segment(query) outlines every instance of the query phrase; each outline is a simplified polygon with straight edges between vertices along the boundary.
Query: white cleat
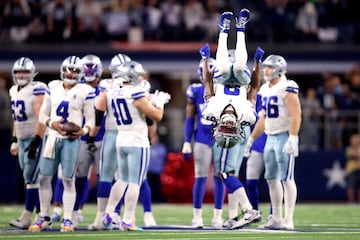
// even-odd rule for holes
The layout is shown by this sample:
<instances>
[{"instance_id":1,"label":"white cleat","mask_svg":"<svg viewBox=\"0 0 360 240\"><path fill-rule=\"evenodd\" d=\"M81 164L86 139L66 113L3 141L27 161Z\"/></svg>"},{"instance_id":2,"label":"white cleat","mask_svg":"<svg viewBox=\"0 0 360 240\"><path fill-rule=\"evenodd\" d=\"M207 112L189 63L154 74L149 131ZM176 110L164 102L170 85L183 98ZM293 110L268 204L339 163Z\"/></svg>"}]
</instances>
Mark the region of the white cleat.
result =
<instances>
[{"instance_id":1,"label":"white cleat","mask_svg":"<svg viewBox=\"0 0 360 240\"><path fill-rule=\"evenodd\" d=\"M157 226L157 224L153 216L152 212L145 212L144 215L144 224L146 227L150 227Z\"/></svg>"},{"instance_id":2,"label":"white cleat","mask_svg":"<svg viewBox=\"0 0 360 240\"><path fill-rule=\"evenodd\" d=\"M203 219L200 217L196 218L193 218L192 223L192 227L195 228L204 228Z\"/></svg>"},{"instance_id":3,"label":"white cleat","mask_svg":"<svg viewBox=\"0 0 360 240\"><path fill-rule=\"evenodd\" d=\"M222 229L223 227L223 222L222 218L213 218L212 220L212 224L213 228L218 229Z\"/></svg>"},{"instance_id":4,"label":"white cleat","mask_svg":"<svg viewBox=\"0 0 360 240\"><path fill-rule=\"evenodd\" d=\"M250 210L245 211L243 217L234 224L231 228L232 229L238 229L250 224L257 221L261 218L261 214L260 211L254 209L250 209Z\"/></svg>"},{"instance_id":5,"label":"white cleat","mask_svg":"<svg viewBox=\"0 0 360 240\"><path fill-rule=\"evenodd\" d=\"M259 229L270 230L280 230L284 229L284 225L282 221L276 221L272 218L268 220L265 224L261 225L258 226Z\"/></svg>"}]
</instances>

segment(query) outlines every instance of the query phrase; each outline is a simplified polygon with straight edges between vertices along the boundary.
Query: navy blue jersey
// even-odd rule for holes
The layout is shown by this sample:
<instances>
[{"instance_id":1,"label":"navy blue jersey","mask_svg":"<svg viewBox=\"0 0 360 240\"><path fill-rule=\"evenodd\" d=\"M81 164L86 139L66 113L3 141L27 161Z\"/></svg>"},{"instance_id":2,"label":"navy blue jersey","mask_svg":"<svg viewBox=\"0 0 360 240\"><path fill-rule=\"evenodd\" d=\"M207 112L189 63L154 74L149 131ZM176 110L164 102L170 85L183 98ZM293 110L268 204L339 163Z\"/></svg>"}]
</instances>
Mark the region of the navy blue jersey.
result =
<instances>
[{"instance_id":1,"label":"navy blue jersey","mask_svg":"<svg viewBox=\"0 0 360 240\"><path fill-rule=\"evenodd\" d=\"M213 126L211 121L206 120L202 118L202 111L204 107L204 88L203 84L199 83L194 83L189 86L186 92L186 96L191 99L194 104L195 104L196 110L196 121L197 126L195 132L195 142L198 142L209 145L213 145L214 141L212 132L212 128Z\"/></svg>"}]
</instances>

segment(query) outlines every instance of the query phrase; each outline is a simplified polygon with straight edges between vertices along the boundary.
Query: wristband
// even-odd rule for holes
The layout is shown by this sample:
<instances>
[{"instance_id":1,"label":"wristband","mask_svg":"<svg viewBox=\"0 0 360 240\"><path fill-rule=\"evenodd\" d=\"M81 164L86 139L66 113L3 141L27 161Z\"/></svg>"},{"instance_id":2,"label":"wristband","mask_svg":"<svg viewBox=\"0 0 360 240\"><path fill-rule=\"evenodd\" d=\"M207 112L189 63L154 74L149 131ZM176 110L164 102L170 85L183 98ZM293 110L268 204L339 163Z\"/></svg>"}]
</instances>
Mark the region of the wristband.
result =
<instances>
[{"instance_id":1,"label":"wristband","mask_svg":"<svg viewBox=\"0 0 360 240\"><path fill-rule=\"evenodd\" d=\"M10 140L10 143L17 143L17 137L16 136L12 136Z\"/></svg>"},{"instance_id":2,"label":"wristband","mask_svg":"<svg viewBox=\"0 0 360 240\"><path fill-rule=\"evenodd\" d=\"M83 133L83 136L89 133L90 129L88 126L84 126L82 129Z\"/></svg>"},{"instance_id":3,"label":"wristband","mask_svg":"<svg viewBox=\"0 0 360 240\"><path fill-rule=\"evenodd\" d=\"M292 141L296 140L298 136L296 135L289 135L289 140L293 140Z\"/></svg>"},{"instance_id":4,"label":"wristband","mask_svg":"<svg viewBox=\"0 0 360 240\"><path fill-rule=\"evenodd\" d=\"M194 126L195 120L194 118L186 117L184 127L184 141L187 142L191 142L192 137L194 132Z\"/></svg>"}]
</instances>

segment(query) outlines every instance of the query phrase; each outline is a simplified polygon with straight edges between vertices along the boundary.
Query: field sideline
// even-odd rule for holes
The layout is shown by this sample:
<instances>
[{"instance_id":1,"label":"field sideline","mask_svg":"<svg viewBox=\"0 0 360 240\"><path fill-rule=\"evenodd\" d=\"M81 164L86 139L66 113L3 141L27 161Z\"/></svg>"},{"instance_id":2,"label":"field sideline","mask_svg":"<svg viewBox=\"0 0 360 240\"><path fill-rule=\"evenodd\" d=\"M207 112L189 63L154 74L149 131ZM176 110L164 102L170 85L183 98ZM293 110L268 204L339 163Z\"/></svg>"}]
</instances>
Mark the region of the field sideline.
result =
<instances>
[{"instance_id":1,"label":"field sideline","mask_svg":"<svg viewBox=\"0 0 360 240\"><path fill-rule=\"evenodd\" d=\"M189 204L157 204L153 205L153 212L158 225L157 228L146 229L142 232L121 232L116 230L108 231L99 231L91 232L84 229L92 222L96 212L96 204L87 204L83 212L85 217L85 222L80 223L79 230L72 233L63 233L59 232L60 226L60 222L53 223L53 230L39 233L33 233L23 230L17 230L9 226L8 223L11 219L18 217L24 207L21 205L0 205L0 239L41 239L64 240L65 236L67 240L80 239L104 239L108 240L119 239L179 239L183 240L200 239L219 239L223 240L234 239L307 239L313 240L332 239L340 240L347 239L360 239L360 205L349 205L346 203L335 203L331 204L319 203L298 203L296 208L294 217L295 221L295 231L268 231L258 230L257 226L265 221L251 225L239 230L234 231L228 230L214 230L211 228L212 206L208 204L204 206L203 215L206 228L202 230L191 230L192 206ZM136 212L137 226L143 226L143 217L141 205ZM265 219L269 210L268 204L261 204L260 207ZM223 218L227 216L227 208L224 208Z\"/></svg>"}]
</instances>

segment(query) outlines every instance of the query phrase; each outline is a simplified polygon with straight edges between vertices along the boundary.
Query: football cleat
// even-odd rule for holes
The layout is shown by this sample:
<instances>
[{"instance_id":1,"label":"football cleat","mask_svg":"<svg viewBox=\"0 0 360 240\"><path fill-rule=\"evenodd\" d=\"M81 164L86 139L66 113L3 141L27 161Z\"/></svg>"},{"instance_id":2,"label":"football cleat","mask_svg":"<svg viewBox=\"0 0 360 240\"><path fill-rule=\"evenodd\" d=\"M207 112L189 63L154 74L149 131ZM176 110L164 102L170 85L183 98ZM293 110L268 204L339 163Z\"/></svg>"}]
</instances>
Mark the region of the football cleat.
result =
<instances>
[{"instance_id":1,"label":"football cleat","mask_svg":"<svg viewBox=\"0 0 360 240\"><path fill-rule=\"evenodd\" d=\"M288 222L284 221L283 224L283 228L281 229L286 230L294 230L294 224L291 220L291 222Z\"/></svg>"},{"instance_id":2,"label":"football cleat","mask_svg":"<svg viewBox=\"0 0 360 240\"><path fill-rule=\"evenodd\" d=\"M238 217L234 217L236 218L227 218L223 224L223 226L221 227L229 229L238 221Z\"/></svg>"},{"instance_id":3,"label":"football cleat","mask_svg":"<svg viewBox=\"0 0 360 240\"><path fill-rule=\"evenodd\" d=\"M218 25L219 26L219 30L220 32L229 33L230 29L230 24L233 18L233 13L231 12L225 12L221 14L220 21Z\"/></svg>"},{"instance_id":4,"label":"football cleat","mask_svg":"<svg viewBox=\"0 0 360 240\"><path fill-rule=\"evenodd\" d=\"M39 232L44 230L49 229L51 228L51 224L52 224L51 220L49 216L44 216L46 217L40 217L33 225L29 226L28 230L32 232Z\"/></svg>"},{"instance_id":5,"label":"football cleat","mask_svg":"<svg viewBox=\"0 0 360 240\"><path fill-rule=\"evenodd\" d=\"M204 228L203 219L200 217L194 217L192 220L192 227L195 228Z\"/></svg>"},{"instance_id":6,"label":"football cleat","mask_svg":"<svg viewBox=\"0 0 360 240\"><path fill-rule=\"evenodd\" d=\"M150 212L145 212L144 215L144 225L147 227L152 227L157 225L152 213Z\"/></svg>"},{"instance_id":7,"label":"football cleat","mask_svg":"<svg viewBox=\"0 0 360 240\"><path fill-rule=\"evenodd\" d=\"M259 229L270 230L279 230L284 229L284 225L282 221L276 221L272 218L270 219L264 224L258 226Z\"/></svg>"},{"instance_id":8,"label":"football cleat","mask_svg":"<svg viewBox=\"0 0 360 240\"><path fill-rule=\"evenodd\" d=\"M74 230L74 226L71 220L69 219L64 219L61 225L61 227L60 231L63 232L73 232Z\"/></svg>"},{"instance_id":9,"label":"football cleat","mask_svg":"<svg viewBox=\"0 0 360 240\"><path fill-rule=\"evenodd\" d=\"M115 229L119 230L120 229L120 225L122 221L121 218L121 217L118 213L114 213L111 217L112 217L112 228Z\"/></svg>"},{"instance_id":10,"label":"football cleat","mask_svg":"<svg viewBox=\"0 0 360 240\"><path fill-rule=\"evenodd\" d=\"M213 218L212 220L212 224L213 228L218 229L222 229L223 227L223 222L222 218L218 217L220 218Z\"/></svg>"},{"instance_id":11,"label":"football cleat","mask_svg":"<svg viewBox=\"0 0 360 240\"><path fill-rule=\"evenodd\" d=\"M32 213L26 210L24 210L20 217L18 219L14 219L9 222L9 225L20 229L28 229L28 228L31 224Z\"/></svg>"},{"instance_id":12,"label":"football cleat","mask_svg":"<svg viewBox=\"0 0 360 240\"><path fill-rule=\"evenodd\" d=\"M143 231L143 229L139 227L137 227L134 225L130 223L125 223L123 220L120 225L120 230L123 231Z\"/></svg>"},{"instance_id":13,"label":"football cleat","mask_svg":"<svg viewBox=\"0 0 360 240\"><path fill-rule=\"evenodd\" d=\"M245 27L247 22L249 21L250 17L250 12L249 10L244 8L240 10L238 18L236 20L236 31L240 31L245 32Z\"/></svg>"},{"instance_id":14,"label":"football cleat","mask_svg":"<svg viewBox=\"0 0 360 240\"><path fill-rule=\"evenodd\" d=\"M104 228L108 229L112 229L112 219L110 215L110 214L105 213L102 219L102 224L104 227Z\"/></svg>"},{"instance_id":15,"label":"football cleat","mask_svg":"<svg viewBox=\"0 0 360 240\"><path fill-rule=\"evenodd\" d=\"M231 228L232 229L238 229L250 224L251 223L258 221L261 217L261 215L260 211L254 209L250 209L250 210L245 211L243 217L239 220L236 222L234 224Z\"/></svg>"}]
</instances>

